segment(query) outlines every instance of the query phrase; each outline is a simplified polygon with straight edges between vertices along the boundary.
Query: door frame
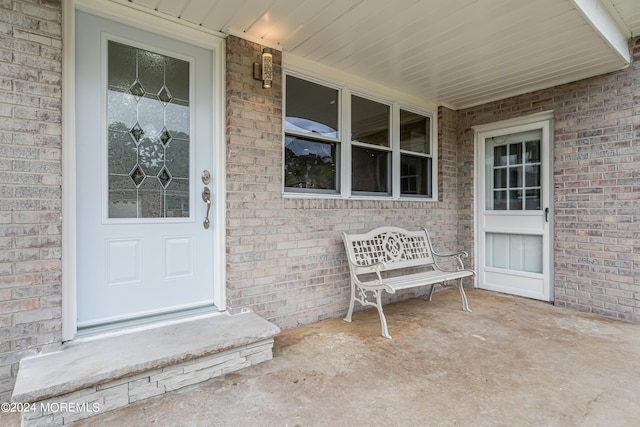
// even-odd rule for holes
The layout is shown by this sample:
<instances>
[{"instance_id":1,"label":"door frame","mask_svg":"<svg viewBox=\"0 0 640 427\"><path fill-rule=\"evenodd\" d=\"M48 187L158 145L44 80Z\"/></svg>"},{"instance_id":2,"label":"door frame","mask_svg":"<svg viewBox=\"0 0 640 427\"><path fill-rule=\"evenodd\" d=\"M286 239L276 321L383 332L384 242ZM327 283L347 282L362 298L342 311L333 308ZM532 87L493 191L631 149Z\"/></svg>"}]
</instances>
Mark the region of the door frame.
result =
<instances>
[{"instance_id":1,"label":"door frame","mask_svg":"<svg viewBox=\"0 0 640 427\"><path fill-rule=\"evenodd\" d=\"M167 36L211 50L213 54L213 104L215 111L213 115L213 147L212 200L213 246L214 252L212 286L214 286L214 304L220 312L226 310L226 274L225 237L226 233L225 210L225 148L224 109L225 45L224 34L187 24L160 14L146 11L131 3L119 3L94 0L71 0L63 2L62 27L64 44L62 66L62 225L62 342L74 339L77 333L77 269L76 184L75 167L76 163L75 112L75 10L81 10L102 17L137 27L150 32L155 32L161 27Z\"/></svg>"},{"instance_id":2,"label":"door frame","mask_svg":"<svg viewBox=\"0 0 640 427\"><path fill-rule=\"evenodd\" d=\"M476 271L480 271L482 267L479 262L485 258L480 256L480 251L485 250L479 246L482 240L480 236L481 231L480 222L482 218L481 213L485 200L481 199L483 182L479 182L481 176L480 169L485 166L479 162L480 156L480 134L520 126L524 126L542 122L548 122L548 160L544 174L548 183L547 187L549 191L549 214L547 247L548 259L543 259L543 266L548 269L549 290L548 301L554 301L554 268L553 257L554 237L553 216L554 208L553 204L554 200L553 163L553 111L545 111L529 115L480 125L472 126L474 133L474 202L473 206L474 212L474 258L477 264ZM475 288L480 288L480 274L476 274Z\"/></svg>"}]
</instances>

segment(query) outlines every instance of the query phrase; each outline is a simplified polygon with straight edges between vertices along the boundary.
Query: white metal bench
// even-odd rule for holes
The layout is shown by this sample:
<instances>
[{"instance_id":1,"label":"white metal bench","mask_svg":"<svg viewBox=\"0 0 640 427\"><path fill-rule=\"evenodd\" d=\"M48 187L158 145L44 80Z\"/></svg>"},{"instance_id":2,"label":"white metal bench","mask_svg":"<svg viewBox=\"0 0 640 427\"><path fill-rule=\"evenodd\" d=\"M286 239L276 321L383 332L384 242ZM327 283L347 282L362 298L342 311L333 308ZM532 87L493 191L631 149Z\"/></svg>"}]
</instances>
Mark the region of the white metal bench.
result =
<instances>
[{"instance_id":1,"label":"white metal bench","mask_svg":"<svg viewBox=\"0 0 640 427\"><path fill-rule=\"evenodd\" d=\"M436 283L445 286L457 286L462 298L463 310L470 311L462 283L462 278L475 275L474 270L464 268L462 258L468 257L467 251L445 254L437 253L433 250L427 230L409 231L398 227L386 226L375 229L363 234L342 234L350 269L351 285L351 296L349 310L344 320L351 322L355 300L363 306L373 306L377 308L381 320L383 337L391 339L382 307L382 292L386 291L392 294L399 290L422 286L431 285L428 298L430 302ZM446 259L455 262L455 266L444 268L441 263ZM448 284L448 282L457 279L456 284Z\"/></svg>"}]
</instances>

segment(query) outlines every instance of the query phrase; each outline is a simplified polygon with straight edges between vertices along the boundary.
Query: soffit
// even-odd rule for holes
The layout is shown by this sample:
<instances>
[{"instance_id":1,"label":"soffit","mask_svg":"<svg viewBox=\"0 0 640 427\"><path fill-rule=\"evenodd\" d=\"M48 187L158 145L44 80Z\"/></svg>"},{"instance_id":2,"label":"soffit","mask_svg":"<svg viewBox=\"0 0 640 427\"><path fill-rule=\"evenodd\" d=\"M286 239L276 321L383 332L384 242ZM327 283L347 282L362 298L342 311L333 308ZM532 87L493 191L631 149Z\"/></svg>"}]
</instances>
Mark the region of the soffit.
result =
<instances>
[{"instance_id":1,"label":"soffit","mask_svg":"<svg viewBox=\"0 0 640 427\"><path fill-rule=\"evenodd\" d=\"M322 65L427 101L459 109L620 69L628 64L576 7L577 0L397 0L131 0L114 1L153 11L208 29L232 34L286 51L287 56ZM640 35L640 0L582 0L604 5L626 37Z\"/></svg>"}]
</instances>

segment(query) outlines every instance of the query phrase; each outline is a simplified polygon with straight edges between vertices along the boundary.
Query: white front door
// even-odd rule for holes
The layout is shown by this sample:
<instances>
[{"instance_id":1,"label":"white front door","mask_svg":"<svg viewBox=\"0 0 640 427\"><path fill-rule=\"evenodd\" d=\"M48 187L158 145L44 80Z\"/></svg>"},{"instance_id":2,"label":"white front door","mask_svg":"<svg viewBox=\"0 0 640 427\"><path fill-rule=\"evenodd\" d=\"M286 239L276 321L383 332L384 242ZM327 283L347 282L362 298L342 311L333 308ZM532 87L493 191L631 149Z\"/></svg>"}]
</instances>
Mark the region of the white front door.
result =
<instances>
[{"instance_id":1,"label":"white front door","mask_svg":"<svg viewBox=\"0 0 640 427\"><path fill-rule=\"evenodd\" d=\"M551 248L550 204L551 200L550 153L550 124L549 119L520 125L506 125L486 126L477 135L478 195L477 202L478 240L476 249L478 264L478 284L480 288L549 301L552 297L550 252Z\"/></svg>"},{"instance_id":2,"label":"white front door","mask_svg":"<svg viewBox=\"0 0 640 427\"><path fill-rule=\"evenodd\" d=\"M204 201L203 192L208 188L212 202L214 188L206 175L212 175L214 134L213 123L213 54L210 50L79 11L76 16L76 131L77 263L77 326L83 328L199 308L214 307L214 221L205 224L205 214L213 220L213 208Z\"/></svg>"}]
</instances>

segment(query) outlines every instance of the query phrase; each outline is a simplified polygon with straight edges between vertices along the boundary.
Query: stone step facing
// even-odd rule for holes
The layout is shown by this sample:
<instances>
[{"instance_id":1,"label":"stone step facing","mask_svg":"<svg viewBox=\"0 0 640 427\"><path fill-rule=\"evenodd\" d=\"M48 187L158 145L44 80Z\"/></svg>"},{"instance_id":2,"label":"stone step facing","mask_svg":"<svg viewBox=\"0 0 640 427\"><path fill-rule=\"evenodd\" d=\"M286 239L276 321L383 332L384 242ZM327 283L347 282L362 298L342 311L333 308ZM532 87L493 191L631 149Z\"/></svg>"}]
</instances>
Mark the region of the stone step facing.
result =
<instances>
[{"instance_id":1,"label":"stone step facing","mask_svg":"<svg viewBox=\"0 0 640 427\"><path fill-rule=\"evenodd\" d=\"M271 359L274 337L280 332L279 328L254 313L250 312L232 316L225 314L203 317L148 329L66 344L61 351L23 359L20 363L12 400L23 405L22 426L57 426L66 425L78 420L126 406L134 402L214 378Z\"/></svg>"}]
</instances>

